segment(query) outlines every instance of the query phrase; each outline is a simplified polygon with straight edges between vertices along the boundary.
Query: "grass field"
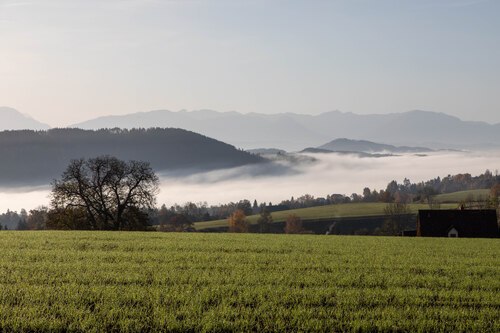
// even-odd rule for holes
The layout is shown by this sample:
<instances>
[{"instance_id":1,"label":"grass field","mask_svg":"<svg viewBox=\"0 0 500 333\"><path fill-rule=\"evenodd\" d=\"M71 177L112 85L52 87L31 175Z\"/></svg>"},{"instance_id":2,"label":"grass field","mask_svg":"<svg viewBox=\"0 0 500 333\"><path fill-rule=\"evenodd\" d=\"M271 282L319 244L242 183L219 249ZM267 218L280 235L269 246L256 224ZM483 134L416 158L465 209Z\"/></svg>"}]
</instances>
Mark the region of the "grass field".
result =
<instances>
[{"instance_id":1,"label":"grass field","mask_svg":"<svg viewBox=\"0 0 500 333\"><path fill-rule=\"evenodd\" d=\"M238 234L194 234L95 232L6 232L0 232L0 331L66 332L235 331L445 331L500 332L500 241L496 239L441 239L333 236Z\"/></svg>"},{"instance_id":2,"label":"grass field","mask_svg":"<svg viewBox=\"0 0 500 333\"><path fill-rule=\"evenodd\" d=\"M438 195L434 197L435 201L446 203L458 203L466 200L471 197L473 200L478 200L482 199L483 200L489 198L490 194L490 189L480 189L478 190L474 190L462 191Z\"/></svg>"},{"instance_id":3,"label":"grass field","mask_svg":"<svg viewBox=\"0 0 500 333\"><path fill-rule=\"evenodd\" d=\"M288 215L295 214L304 220L313 219L323 219L345 217L377 216L384 215L384 208L388 205L385 203L350 203L346 204L339 204L322 206L307 208L282 211L272 213L273 221L278 222L284 221ZM197 230L201 230L209 228L224 227L228 225L227 219L219 220L204 222L199 222L195 223L195 227ZM419 209L429 209L429 205L425 204L409 204L410 208L412 212L417 213ZM258 215L247 216L247 221L252 224L257 223ZM457 208L457 204L444 204L440 207L444 209L447 208L452 209Z\"/></svg>"}]
</instances>

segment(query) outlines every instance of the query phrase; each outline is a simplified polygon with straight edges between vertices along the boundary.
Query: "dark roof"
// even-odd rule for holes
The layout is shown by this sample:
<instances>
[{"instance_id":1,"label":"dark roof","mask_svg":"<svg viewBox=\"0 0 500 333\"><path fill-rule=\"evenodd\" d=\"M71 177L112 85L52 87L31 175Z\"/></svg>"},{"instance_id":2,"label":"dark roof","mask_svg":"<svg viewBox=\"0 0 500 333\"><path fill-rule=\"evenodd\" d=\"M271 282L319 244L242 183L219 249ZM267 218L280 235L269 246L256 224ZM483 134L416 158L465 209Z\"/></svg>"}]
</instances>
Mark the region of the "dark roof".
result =
<instances>
[{"instance_id":1,"label":"dark roof","mask_svg":"<svg viewBox=\"0 0 500 333\"><path fill-rule=\"evenodd\" d=\"M419 210L417 228L417 236L432 237L447 237L450 229L455 228L458 232L458 237L485 238L495 238L499 236L499 229L497 219L496 210Z\"/></svg>"}]
</instances>

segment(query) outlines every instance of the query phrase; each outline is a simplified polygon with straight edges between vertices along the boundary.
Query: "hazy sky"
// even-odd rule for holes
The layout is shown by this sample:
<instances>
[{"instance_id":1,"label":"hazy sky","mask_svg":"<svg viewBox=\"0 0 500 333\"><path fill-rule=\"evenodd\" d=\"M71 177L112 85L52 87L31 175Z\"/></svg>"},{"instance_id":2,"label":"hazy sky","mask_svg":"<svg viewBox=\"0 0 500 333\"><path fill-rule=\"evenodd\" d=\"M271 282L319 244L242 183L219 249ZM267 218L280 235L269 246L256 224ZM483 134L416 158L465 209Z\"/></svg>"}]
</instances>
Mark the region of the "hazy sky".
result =
<instances>
[{"instance_id":1,"label":"hazy sky","mask_svg":"<svg viewBox=\"0 0 500 333\"><path fill-rule=\"evenodd\" d=\"M378 0L314 1L240 0L0 0L0 105L13 107L53 126L62 126L103 115L162 109L178 110L207 108L223 111L274 113L289 112L317 114L335 109L360 113L399 112L416 109L444 112L469 120L474 119L500 123L500 0Z\"/></svg>"}]
</instances>

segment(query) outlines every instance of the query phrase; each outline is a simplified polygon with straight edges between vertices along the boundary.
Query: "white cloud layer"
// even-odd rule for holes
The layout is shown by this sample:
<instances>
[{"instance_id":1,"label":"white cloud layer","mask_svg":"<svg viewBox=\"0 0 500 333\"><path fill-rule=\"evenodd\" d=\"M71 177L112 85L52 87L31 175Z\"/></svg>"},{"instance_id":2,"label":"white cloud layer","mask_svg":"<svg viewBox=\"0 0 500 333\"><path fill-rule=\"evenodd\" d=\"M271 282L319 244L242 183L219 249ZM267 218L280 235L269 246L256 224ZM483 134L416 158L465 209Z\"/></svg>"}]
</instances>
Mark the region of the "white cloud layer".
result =
<instances>
[{"instance_id":1,"label":"white cloud layer","mask_svg":"<svg viewBox=\"0 0 500 333\"><path fill-rule=\"evenodd\" d=\"M494 172L500 168L500 152L477 153L435 153L424 157L409 155L380 158L360 158L352 156L330 154L313 156L318 160L313 163L305 161L287 165L281 164L277 166L252 166L209 172L186 177L175 175L163 175L161 179L161 191L158 197L158 205L165 203L169 206L175 203L181 204L189 201L216 204L245 199L277 203L292 196L296 197L307 193L319 197L329 194L338 193L349 195L354 192L361 193L365 186L379 190L384 188L392 179L401 182L406 176L413 182L424 181L438 176L443 177L449 174L466 173L477 175L488 169ZM10 210L30 209L43 204L48 205L49 187L29 189L25 188L11 189L0 189L0 212Z\"/></svg>"}]
</instances>

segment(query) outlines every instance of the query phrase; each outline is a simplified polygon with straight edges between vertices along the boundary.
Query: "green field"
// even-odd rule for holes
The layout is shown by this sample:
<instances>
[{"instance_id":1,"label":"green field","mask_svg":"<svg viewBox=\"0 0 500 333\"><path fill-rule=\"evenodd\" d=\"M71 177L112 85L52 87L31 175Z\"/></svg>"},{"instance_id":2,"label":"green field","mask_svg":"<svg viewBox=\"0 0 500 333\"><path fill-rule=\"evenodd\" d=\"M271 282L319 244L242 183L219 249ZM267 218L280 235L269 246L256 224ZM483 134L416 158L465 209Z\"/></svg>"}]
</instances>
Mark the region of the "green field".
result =
<instances>
[{"instance_id":1,"label":"green field","mask_svg":"<svg viewBox=\"0 0 500 333\"><path fill-rule=\"evenodd\" d=\"M25 232L1 231L0 236L0 331L66 332L235 331L413 331L445 331L500 332L500 241L496 239L450 239L293 235L102 232Z\"/></svg>"},{"instance_id":2,"label":"green field","mask_svg":"<svg viewBox=\"0 0 500 333\"><path fill-rule=\"evenodd\" d=\"M490 189L480 189L478 190L474 190L462 191L438 195L433 198L437 201L444 203L458 203L466 200L470 198L474 200L483 200L489 198L490 194Z\"/></svg>"},{"instance_id":3,"label":"green field","mask_svg":"<svg viewBox=\"0 0 500 333\"><path fill-rule=\"evenodd\" d=\"M338 204L282 211L272 213L273 221L276 222L283 222L289 214L295 214L304 220L319 219L325 219L347 217L377 216L384 215L384 209L387 205L387 203L350 203L346 204ZM197 230L201 230L209 228L224 227L228 225L227 219L204 222L199 222L195 223L195 227ZM419 209L429 209L429 205L425 204L410 204L411 211L416 214ZM252 224L257 223L258 215L247 216L247 221ZM445 208L452 209L457 208L457 204L443 204L440 208L447 209Z\"/></svg>"}]
</instances>

